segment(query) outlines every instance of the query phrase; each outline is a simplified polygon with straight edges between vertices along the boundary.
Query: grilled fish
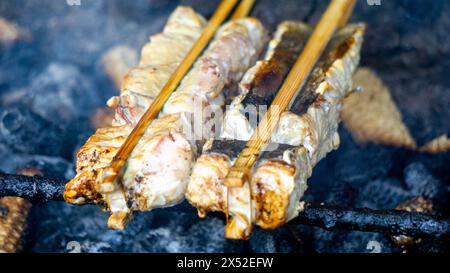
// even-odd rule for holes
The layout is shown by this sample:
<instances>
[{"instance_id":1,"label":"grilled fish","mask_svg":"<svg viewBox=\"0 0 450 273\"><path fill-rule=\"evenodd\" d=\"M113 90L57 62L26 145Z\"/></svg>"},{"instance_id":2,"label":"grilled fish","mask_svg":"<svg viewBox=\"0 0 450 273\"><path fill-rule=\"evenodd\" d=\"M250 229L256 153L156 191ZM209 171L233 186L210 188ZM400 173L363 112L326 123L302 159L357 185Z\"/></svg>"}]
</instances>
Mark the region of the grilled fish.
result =
<instances>
[{"instance_id":1,"label":"grilled fish","mask_svg":"<svg viewBox=\"0 0 450 273\"><path fill-rule=\"evenodd\" d=\"M210 137L213 132L201 131L200 135L188 134L193 124L197 123L201 126L208 122L207 116L200 120L193 120L196 105L195 98L201 101L201 107L210 106L214 108L222 107L224 102L222 98L224 88L237 82L249 66L254 63L264 46L266 38L266 32L260 21L250 18L228 22L218 32L215 39L169 99L162 111L161 118L149 127L150 133L146 134L131 155L128 161L123 180L123 184L130 200L134 200L133 209L144 210L176 204L183 199L187 183L195 156L196 144L195 140Z\"/></svg>"},{"instance_id":2,"label":"grilled fish","mask_svg":"<svg viewBox=\"0 0 450 273\"><path fill-rule=\"evenodd\" d=\"M250 136L256 124L250 118L257 116L254 111L248 118L244 109L253 106L254 109L260 105L269 105L287 73L305 44L310 31L307 25L300 23L287 21L278 26L273 38L270 42L264 59L258 62L246 72L240 84L240 93L232 102L224 117L221 133L221 140L211 141L205 144L207 152L201 155L195 164L188 186L186 196L190 203L199 209L199 214L203 216L206 211L226 211L226 188L220 184L227 173L231 162L230 158L235 158L241 149L244 142L232 141L230 139L247 140Z\"/></svg>"},{"instance_id":3,"label":"grilled fish","mask_svg":"<svg viewBox=\"0 0 450 273\"><path fill-rule=\"evenodd\" d=\"M123 79L120 96L115 96L108 101L108 106L116 109L116 114L113 125L136 124L162 88L183 58L185 56L201 33L206 24L205 19L189 7L178 7L170 16L162 32L151 36L149 42L142 48L139 66L130 70Z\"/></svg>"},{"instance_id":4,"label":"grilled fish","mask_svg":"<svg viewBox=\"0 0 450 273\"><path fill-rule=\"evenodd\" d=\"M130 70L123 80L121 91L121 96L111 98L108 102L109 106L116 109L115 119L110 127L98 129L77 152L76 177L67 184L64 196L67 202L79 205L92 202L106 205L96 185L97 170L107 167L120 147L148 106L169 78L183 57L182 53L187 52L200 34L206 22L203 17L190 8L181 6L176 8L169 18L163 32L150 37L150 41L144 47L141 56L140 66ZM166 48L174 48L178 48L178 55L171 52L166 52ZM160 38L168 36L164 39Z\"/></svg>"},{"instance_id":5,"label":"grilled fish","mask_svg":"<svg viewBox=\"0 0 450 273\"><path fill-rule=\"evenodd\" d=\"M317 65L304 90L295 100L290 110L282 114L276 130L272 137L272 145L277 146L275 151L267 151L261 155L253 171L251 183L245 183L243 187L227 189L222 183L239 152L245 145L244 141L225 140L206 145L206 150L194 165L187 193L188 200L199 209L200 216L204 216L206 211L217 211L228 212L229 219L225 232L226 238L245 239L250 236L252 224L268 229L276 228L295 217L302 209L301 199L307 187L307 181L316 163L330 151L340 145L337 130L342 99L350 92L352 86L351 77L359 62L359 54L365 27L361 24L349 26L338 32L331 42L324 59Z\"/></svg>"},{"instance_id":6,"label":"grilled fish","mask_svg":"<svg viewBox=\"0 0 450 273\"><path fill-rule=\"evenodd\" d=\"M149 127L127 161L122 180L111 188L95 182L84 184L93 186L101 203L113 213L107 224L112 228L119 229L123 228L132 210L149 210L154 208L174 205L183 199L187 182L195 155L195 139L188 136L186 132L193 122L192 114L195 110L193 102L196 98L201 102L201 106L221 107L223 103L223 90L239 80L247 68L254 63L265 44L266 31L258 20L249 18L228 22L218 32L214 40L169 99L159 116ZM83 153L78 155L90 157L97 156L96 162L109 161L114 155L117 150L111 153L110 149L106 152L100 147L107 143L108 148L116 145L120 147L126 136L123 132L130 132L132 125L125 124L120 126L120 130L107 128L107 135L93 136L99 140L95 143L91 141L87 154ZM108 174L102 173L107 166L103 166L98 169L89 169L85 175L91 182ZM106 156L100 159L99 154ZM204 137L202 132L198 137ZM201 120L201 124L208 120Z\"/></svg>"}]
</instances>

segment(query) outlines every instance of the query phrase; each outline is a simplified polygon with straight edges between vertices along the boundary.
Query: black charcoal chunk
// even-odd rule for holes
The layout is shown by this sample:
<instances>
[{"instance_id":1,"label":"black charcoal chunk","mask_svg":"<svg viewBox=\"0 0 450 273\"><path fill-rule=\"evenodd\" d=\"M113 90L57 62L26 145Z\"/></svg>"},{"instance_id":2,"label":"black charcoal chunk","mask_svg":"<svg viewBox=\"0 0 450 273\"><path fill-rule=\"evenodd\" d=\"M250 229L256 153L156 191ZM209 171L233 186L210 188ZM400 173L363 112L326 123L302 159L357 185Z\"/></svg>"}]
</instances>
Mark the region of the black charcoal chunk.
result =
<instances>
[{"instance_id":1,"label":"black charcoal chunk","mask_svg":"<svg viewBox=\"0 0 450 273\"><path fill-rule=\"evenodd\" d=\"M299 247L303 244L294 232L296 232L286 225L274 230L265 230L258 227L254 227L252 231L252 235L249 241L249 248L252 253L286 253L299 252Z\"/></svg>"},{"instance_id":2,"label":"black charcoal chunk","mask_svg":"<svg viewBox=\"0 0 450 273\"><path fill-rule=\"evenodd\" d=\"M399 180L392 178L388 178L386 179L379 179L371 181L367 181L367 183L364 187L360 188L355 199L355 207L361 208L382 209L394 209L398 204L407 200L413 196L408 190L404 188Z\"/></svg>"},{"instance_id":3,"label":"black charcoal chunk","mask_svg":"<svg viewBox=\"0 0 450 273\"><path fill-rule=\"evenodd\" d=\"M199 219L194 210L186 202L176 207L142 213L136 212L133 220L124 231L117 231L108 229L105 223L109 214L102 212L98 206L74 206L60 202L50 202L33 207L32 213L34 228L34 237L39 238L31 247L31 251L36 252L135 252L139 253L146 252L235 252L242 251L242 241L228 240L224 238L224 220L217 217L210 217L206 220ZM70 215L70 219L66 215Z\"/></svg>"},{"instance_id":4,"label":"black charcoal chunk","mask_svg":"<svg viewBox=\"0 0 450 273\"><path fill-rule=\"evenodd\" d=\"M345 207L352 207L353 205L356 193L354 188L348 183L344 182L340 182L332 185L325 200L324 200L326 204L331 204L340 206Z\"/></svg>"},{"instance_id":5,"label":"black charcoal chunk","mask_svg":"<svg viewBox=\"0 0 450 273\"><path fill-rule=\"evenodd\" d=\"M418 162L413 162L406 167L404 171L404 176L405 182L408 188L413 195L418 196L422 196L426 198L432 199L436 199L436 197L442 197L442 193L446 192L445 188L440 181L433 176L430 172L422 163Z\"/></svg>"},{"instance_id":6,"label":"black charcoal chunk","mask_svg":"<svg viewBox=\"0 0 450 273\"><path fill-rule=\"evenodd\" d=\"M94 86L91 82L88 77L82 74L79 69L74 66L52 63L39 75L32 81L29 91L27 103L32 110L48 120L61 125L66 125L76 119L83 118L87 118L100 103Z\"/></svg>"},{"instance_id":7,"label":"black charcoal chunk","mask_svg":"<svg viewBox=\"0 0 450 273\"><path fill-rule=\"evenodd\" d=\"M62 136L62 130L57 126L29 110L26 106L21 105L17 107L9 107L0 111L0 138L1 142L7 145L12 149L18 152L31 154L54 155L60 155L64 149L64 144Z\"/></svg>"},{"instance_id":8,"label":"black charcoal chunk","mask_svg":"<svg viewBox=\"0 0 450 273\"><path fill-rule=\"evenodd\" d=\"M392 155L389 150L381 146L371 145L363 149L350 149L345 151L337 162L335 168L335 173L339 180L347 182L351 184L358 184L365 183L376 178L384 177L391 169L393 165L393 160Z\"/></svg>"},{"instance_id":9,"label":"black charcoal chunk","mask_svg":"<svg viewBox=\"0 0 450 273\"><path fill-rule=\"evenodd\" d=\"M393 248L391 243L386 235L375 233L368 233L356 231L330 231L319 228L313 228L314 231L311 239L313 247L318 253L390 253L397 250Z\"/></svg>"},{"instance_id":10,"label":"black charcoal chunk","mask_svg":"<svg viewBox=\"0 0 450 273\"><path fill-rule=\"evenodd\" d=\"M74 175L74 165L63 158L55 156L35 155L31 154L17 153L13 151L4 145L0 143L0 170L5 173L14 174L27 169L31 169L37 171L37 174L49 178L60 178L71 179Z\"/></svg>"}]
</instances>

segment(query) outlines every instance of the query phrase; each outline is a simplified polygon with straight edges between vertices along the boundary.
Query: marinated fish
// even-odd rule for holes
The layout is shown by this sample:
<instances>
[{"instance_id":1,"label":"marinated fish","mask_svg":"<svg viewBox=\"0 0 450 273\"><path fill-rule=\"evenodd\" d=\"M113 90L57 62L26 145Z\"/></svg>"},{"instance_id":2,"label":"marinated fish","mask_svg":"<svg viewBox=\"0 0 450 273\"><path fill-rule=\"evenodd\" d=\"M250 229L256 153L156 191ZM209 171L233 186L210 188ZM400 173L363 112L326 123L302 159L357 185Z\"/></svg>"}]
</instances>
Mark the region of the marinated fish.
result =
<instances>
[{"instance_id":1,"label":"marinated fish","mask_svg":"<svg viewBox=\"0 0 450 273\"><path fill-rule=\"evenodd\" d=\"M104 205L105 203L96 185L97 170L107 167L110 163L113 157L133 128L139 117L141 117L152 100L167 81L174 70L183 57L181 53L186 53L194 43L196 38L200 35L206 22L204 18L189 7L180 6L171 14L163 32L150 37L150 41L144 47L141 56L140 66L129 71L122 84L121 96L111 98L108 102L108 106L116 108L115 118L110 127L98 129L78 151L77 156L76 177L67 184L64 196L67 202L79 205L92 202ZM184 47L178 47L179 55L169 52L164 53L165 48L175 48L182 39ZM169 36L164 44L156 37Z\"/></svg>"},{"instance_id":2,"label":"marinated fish","mask_svg":"<svg viewBox=\"0 0 450 273\"><path fill-rule=\"evenodd\" d=\"M277 128L272 137L272 146L275 146L274 151L266 151L260 157L252 173L252 181L243 186L229 189L223 185L223 181L239 152L245 145L244 141L228 140L216 142L206 147L206 151L195 163L188 187L187 197L190 202L199 209L199 213L202 217L207 211L221 211L228 214L228 222L225 232L226 238L245 239L251 235L252 223L267 229L276 228L295 217L302 209L301 199L307 187L307 181L315 164L330 151L340 145L337 130L342 99L352 91L352 75L359 62L359 54L362 43L365 26L361 24L348 26L337 33L330 43L324 58L316 67L305 88L295 100L290 110L282 114Z\"/></svg>"},{"instance_id":3,"label":"marinated fish","mask_svg":"<svg viewBox=\"0 0 450 273\"><path fill-rule=\"evenodd\" d=\"M122 180L115 185L106 185L98 182L107 174L108 167L100 163L109 162L132 129L132 124L125 124L97 131L97 132L80 151L79 156L85 163L80 162L80 166L84 164L90 167L79 177L92 181L83 185L90 185L89 189L81 192L88 192L97 202L102 204L113 213L108 222L109 228L122 229L128 220L132 210L149 210L154 208L175 205L184 198L185 191L187 182L195 156L196 148L196 138L203 138L204 131L193 138L189 133L194 122L192 115L197 105L192 101L200 101L201 108L208 107L222 107L224 102L223 97L223 90L239 81L246 69L253 64L264 47L266 32L262 24L257 20L250 17L229 22L220 28L214 40L169 99L159 116L149 127L128 159L124 171ZM69 188L65 194L79 195L78 191ZM92 157L100 168L92 168ZM207 122L208 118L194 121L203 124ZM71 184L76 184L78 175ZM207 131L205 136L210 137ZM112 152L111 147L116 148Z\"/></svg>"},{"instance_id":4,"label":"marinated fish","mask_svg":"<svg viewBox=\"0 0 450 273\"><path fill-rule=\"evenodd\" d=\"M113 125L136 124L162 88L168 80L201 33L206 24L205 19L191 8L180 6L170 16L162 32L151 36L149 42L142 48L139 66L130 70L123 79L121 89L121 94L112 98L108 101L108 106L115 108L116 113Z\"/></svg>"},{"instance_id":5,"label":"marinated fish","mask_svg":"<svg viewBox=\"0 0 450 273\"><path fill-rule=\"evenodd\" d=\"M235 158L246 143L232 140L247 140L257 124L253 120L258 114L254 112L249 115L245 112L246 107L256 109L261 105L269 105L274 97L277 90L304 46L310 33L310 28L303 23L286 21L278 26L273 38L270 42L264 58L247 71L240 84L240 93L232 102L224 117L223 125L221 131L221 140L209 141L204 147L207 151L196 161L188 186L186 196L190 203L199 209L199 214L203 216L205 211L226 211L226 188L220 184L226 175L231 163L231 158Z\"/></svg>"}]
</instances>

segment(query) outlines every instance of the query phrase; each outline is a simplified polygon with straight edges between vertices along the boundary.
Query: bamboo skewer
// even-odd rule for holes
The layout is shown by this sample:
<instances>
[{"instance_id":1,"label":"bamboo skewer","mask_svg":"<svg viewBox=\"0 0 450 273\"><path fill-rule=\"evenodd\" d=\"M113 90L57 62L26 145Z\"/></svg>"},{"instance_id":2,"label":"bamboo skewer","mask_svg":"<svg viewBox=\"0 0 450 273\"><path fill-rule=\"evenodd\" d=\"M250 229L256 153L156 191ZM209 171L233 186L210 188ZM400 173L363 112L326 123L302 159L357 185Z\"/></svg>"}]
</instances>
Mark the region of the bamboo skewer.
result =
<instances>
[{"instance_id":1,"label":"bamboo skewer","mask_svg":"<svg viewBox=\"0 0 450 273\"><path fill-rule=\"evenodd\" d=\"M229 172L224 182L227 187L242 187L247 180L250 184L250 173L253 166L265 145L269 143L273 131L278 122L281 114L288 109L303 85L330 39L338 27L344 25L350 16L353 8L355 4L355 0L333 0L325 11L301 54L291 70L264 117L259 124L245 147L241 152Z\"/></svg>"},{"instance_id":2,"label":"bamboo skewer","mask_svg":"<svg viewBox=\"0 0 450 273\"><path fill-rule=\"evenodd\" d=\"M242 18L248 15L253 7L256 0L241 0L240 4L239 5L233 13L231 18L232 20Z\"/></svg>"}]
</instances>

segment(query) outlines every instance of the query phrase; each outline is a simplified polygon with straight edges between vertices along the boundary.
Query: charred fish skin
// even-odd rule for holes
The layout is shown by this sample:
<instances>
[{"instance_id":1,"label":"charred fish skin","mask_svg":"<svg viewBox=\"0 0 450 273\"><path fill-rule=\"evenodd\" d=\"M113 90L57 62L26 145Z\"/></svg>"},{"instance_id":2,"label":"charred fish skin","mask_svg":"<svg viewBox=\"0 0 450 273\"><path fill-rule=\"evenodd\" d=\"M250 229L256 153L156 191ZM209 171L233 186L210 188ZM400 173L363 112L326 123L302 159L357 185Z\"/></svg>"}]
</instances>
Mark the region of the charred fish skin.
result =
<instances>
[{"instance_id":1,"label":"charred fish skin","mask_svg":"<svg viewBox=\"0 0 450 273\"><path fill-rule=\"evenodd\" d=\"M175 205L184 199L187 183L196 154L195 147L196 141L187 135L184 129L189 127L194 121L192 115L194 111L192 101L196 98L201 100L202 107L206 106L221 107L224 101L218 98L223 96L222 92L229 86L234 84L240 79L247 68L254 63L265 45L266 31L262 24L254 18L246 18L232 21L222 26L209 46L166 103L159 118L149 127L148 131L133 152L128 160L123 179L123 184L134 209L143 211ZM199 138L210 138L210 134L203 135L203 131ZM205 124L209 119L205 119L200 122Z\"/></svg>"},{"instance_id":2,"label":"charred fish skin","mask_svg":"<svg viewBox=\"0 0 450 273\"><path fill-rule=\"evenodd\" d=\"M240 93L231 103L225 114L221 131L221 138L245 140L249 139L257 122L260 106L269 107L275 95L275 94L289 70L296 60L296 58L304 46L311 31L308 25L302 23L291 21L285 21L278 26L273 38L270 42L267 49L264 60L259 61L251 68L247 71L239 85L240 89ZM249 113L249 117L245 116Z\"/></svg>"},{"instance_id":3,"label":"charred fish skin","mask_svg":"<svg viewBox=\"0 0 450 273\"><path fill-rule=\"evenodd\" d=\"M284 78L304 45L309 34L309 27L301 23L287 21L279 25L273 39L269 43L264 60L259 61L245 73L240 83L240 95L235 98L225 116L221 134L222 140L209 141L204 148L204 152L195 163L188 185L186 196L189 202L199 210L199 215L203 215L208 211L226 211L226 189L222 183L234 159L243 147L245 143L235 139L245 139L252 129L247 118L243 112L243 103L248 105L263 102L270 103L271 99ZM244 135L238 136L233 132L239 132Z\"/></svg>"},{"instance_id":4,"label":"charred fish skin","mask_svg":"<svg viewBox=\"0 0 450 273\"><path fill-rule=\"evenodd\" d=\"M96 181L98 174L97 170L107 167L133 128L135 124L170 76L184 55L180 56L182 52L187 52L201 33L207 21L191 8L179 6L170 16L162 33L151 36L149 41L144 47L141 54L140 65L132 70L126 75L122 84L121 96L111 98L108 102L109 106L116 109L116 116L112 126L98 129L86 142L77 153L77 176L67 183L64 195L66 202L78 205L89 203L99 203L106 209L105 201L101 194ZM174 48L178 48L180 55L167 52L167 48ZM179 44L180 40L185 42Z\"/></svg>"}]
</instances>

